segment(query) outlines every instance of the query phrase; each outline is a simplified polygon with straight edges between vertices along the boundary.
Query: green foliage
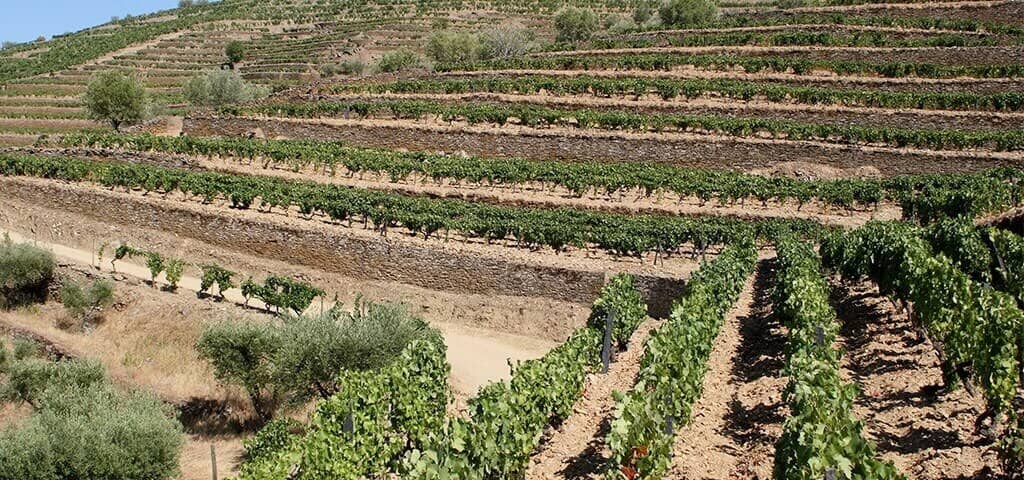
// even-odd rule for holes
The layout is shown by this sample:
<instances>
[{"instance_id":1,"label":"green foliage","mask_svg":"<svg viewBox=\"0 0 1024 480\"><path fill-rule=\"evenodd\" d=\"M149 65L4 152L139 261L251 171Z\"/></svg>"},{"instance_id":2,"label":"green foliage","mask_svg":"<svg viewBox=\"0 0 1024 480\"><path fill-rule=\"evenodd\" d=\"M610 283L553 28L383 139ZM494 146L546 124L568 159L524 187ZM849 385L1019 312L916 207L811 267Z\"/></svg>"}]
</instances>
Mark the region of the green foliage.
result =
<instances>
[{"instance_id":1,"label":"green foliage","mask_svg":"<svg viewBox=\"0 0 1024 480\"><path fill-rule=\"evenodd\" d=\"M693 403L700 397L712 347L727 312L736 301L755 264L758 251L749 239L728 247L710 263L704 265L692 276L682 299L675 305L668 321L651 336L646 345L636 386L629 393L616 395L616 410L606 442L611 449L612 478L635 479L662 478L671 461L674 433L667 432L667 425L682 425L689 422Z\"/></svg>"},{"instance_id":2,"label":"green foliage","mask_svg":"<svg viewBox=\"0 0 1024 480\"><path fill-rule=\"evenodd\" d=\"M225 48L225 55L229 63L234 69L234 65L242 61L247 56L247 50L244 43L236 40L228 43Z\"/></svg>"},{"instance_id":3,"label":"green foliage","mask_svg":"<svg viewBox=\"0 0 1024 480\"><path fill-rule=\"evenodd\" d=\"M8 351L5 343L0 342L0 374L3 374L7 372L8 364L12 359Z\"/></svg>"},{"instance_id":4,"label":"green foliage","mask_svg":"<svg viewBox=\"0 0 1024 480\"><path fill-rule=\"evenodd\" d=\"M114 288L113 283L107 280L96 280L84 288L82 284L75 282L66 282L62 287L60 295L62 303L68 313L76 318L83 327L87 326L94 322L102 309L112 305Z\"/></svg>"},{"instance_id":5,"label":"green foliage","mask_svg":"<svg viewBox=\"0 0 1024 480\"><path fill-rule=\"evenodd\" d=\"M112 266L119 260L126 258L143 257L146 261L146 265L151 275L151 284L156 287L156 279L161 273L165 273L165 277L169 284L171 289L176 289L178 283L182 277L186 263L180 259L165 257L158 252L148 251L135 248L127 244L122 244L115 250L113 259L111 261ZM151 182L146 182L143 187L150 190L157 186Z\"/></svg>"},{"instance_id":6,"label":"green foliage","mask_svg":"<svg viewBox=\"0 0 1024 480\"><path fill-rule=\"evenodd\" d=\"M530 51L534 37L533 31L519 23L513 22L506 22L501 24L486 28L480 32L479 37L480 48L479 55L481 59L497 59L515 57L524 55Z\"/></svg>"},{"instance_id":7,"label":"green foliage","mask_svg":"<svg viewBox=\"0 0 1024 480\"><path fill-rule=\"evenodd\" d=\"M558 12L554 17L554 25L557 37L557 41L574 43L589 40L597 31L599 27L599 20L597 14L591 10L573 7L566 7Z\"/></svg>"},{"instance_id":8,"label":"green foliage","mask_svg":"<svg viewBox=\"0 0 1024 480\"><path fill-rule=\"evenodd\" d=\"M993 279L997 288L1006 292L1015 297L1020 305L1024 305L1024 238L1006 230L991 228L986 231L985 235L993 248L995 260L993 264L995 268Z\"/></svg>"},{"instance_id":9,"label":"green foliage","mask_svg":"<svg viewBox=\"0 0 1024 480\"><path fill-rule=\"evenodd\" d=\"M401 305L388 303L359 303L353 312L343 312L337 309L317 315L299 317L288 321L279 329L280 347L274 359L275 381L280 390L291 392L299 399L306 399L311 394L318 394L325 399L337 393L339 386L336 382L338 372L345 370L373 370L382 368L396 359L409 344L426 333L427 325L422 319L411 315Z\"/></svg>"},{"instance_id":10,"label":"green foliage","mask_svg":"<svg viewBox=\"0 0 1024 480\"><path fill-rule=\"evenodd\" d=\"M52 253L27 244L13 244L8 239L0 243L0 309L10 308L33 302L45 301L47 289L53 277L55 266L55 260Z\"/></svg>"},{"instance_id":11,"label":"green foliage","mask_svg":"<svg viewBox=\"0 0 1024 480\"><path fill-rule=\"evenodd\" d=\"M874 445L862 436L863 424L851 413L858 389L855 384L843 382L840 376L840 352L833 347L839 328L835 312L829 304L829 286L822 276L819 258L810 244L788 239L778 242L778 266L773 295L774 312L788 329L787 363L784 372L790 379L783 398L790 404L791 415L783 424L783 432L776 446L774 478L781 480L799 479L814 480L825 478L827 469L835 469L837 479L903 479L892 464L877 459Z\"/></svg>"},{"instance_id":12,"label":"green foliage","mask_svg":"<svg viewBox=\"0 0 1024 480\"><path fill-rule=\"evenodd\" d=\"M403 462L410 473L409 478L427 480L449 479L522 478L531 456L538 445L546 425L566 419L572 412L572 407L582 393L587 373L595 369L600 360L602 334L599 330L584 328L577 331L564 343L539 359L518 363L513 369L511 380L487 384L469 403L470 418L449 418L442 428L438 428L426 443L426 448L411 452Z\"/></svg>"},{"instance_id":13,"label":"green foliage","mask_svg":"<svg viewBox=\"0 0 1024 480\"><path fill-rule=\"evenodd\" d=\"M42 356L44 352L43 347L37 340L28 337L16 336L13 341L13 358L16 360L22 360Z\"/></svg>"},{"instance_id":14,"label":"green foliage","mask_svg":"<svg viewBox=\"0 0 1024 480\"><path fill-rule=\"evenodd\" d=\"M360 371L342 370L338 378L339 393L320 403L302 437L282 435L278 426L266 436L273 439L274 448L241 465L241 479L261 480L289 478L291 471L299 471L298 479L343 479L374 478L390 471L396 471L398 461L407 449L420 447L427 434L439 429L443 421L450 396L447 385L449 368L445 360L445 347L439 334L434 332L409 344L398 359L381 369ZM351 414L351 431L345 428Z\"/></svg>"},{"instance_id":15,"label":"green foliage","mask_svg":"<svg viewBox=\"0 0 1024 480\"><path fill-rule=\"evenodd\" d=\"M11 363L7 372L7 382L0 389L0 401L23 402L38 407L47 389L54 388L76 389L85 388L93 384L105 382L106 372L100 363L92 361L67 361L53 362L47 359L23 357Z\"/></svg>"},{"instance_id":16,"label":"green foliage","mask_svg":"<svg viewBox=\"0 0 1024 480\"><path fill-rule=\"evenodd\" d=\"M380 72L391 73L403 71L417 68L421 65L421 61L418 55L414 51L404 48L388 52L381 56L377 64L377 68Z\"/></svg>"},{"instance_id":17,"label":"green foliage","mask_svg":"<svg viewBox=\"0 0 1024 480\"><path fill-rule=\"evenodd\" d=\"M183 275L185 264L184 260L173 258L166 261L166 265L165 276L172 290L177 288L177 286Z\"/></svg>"},{"instance_id":18,"label":"green foliage","mask_svg":"<svg viewBox=\"0 0 1024 480\"><path fill-rule=\"evenodd\" d=\"M934 255L917 228L894 222L871 222L855 231L829 237L822 243L822 256L825 264L847 276L856 277L866 275L877 283L881 291L911 305L913 317L935 344L941 345L939 353L946 385L953 387L963 380L978 383L983 389L990 411L997 414L1012 413L1012 400L1021 388L1020 360L1024 347L1024 316L1013 297L1005 293L993 290L972 280L944 255Z\"/></svg>"},{"instance_id":19,"label":"green foliage","mask_svg":"<svg viewBox=\"0 0 1024 480\"><path fill-rule=\"evenodd\" d=\"M143 120L146 114L148 96L141 81L132 73L116 71L104 71L96 74L90 81L83 97L83 103L91 118L109 122L115 130L119 130L120 125L134 123Z\"/></svg>"},{"instance_id":20,"label":"green foliage","mask_svg":"<svg viewBox=\"0 0 1024 480\"><path fill-rule=\"evenodd\" d=\"M1016 151L1024 149L1024 130L936 130L822 123L807 123L769 118L671 113L643 113L580 108L576 109L552 108L540 105L487 103L448 104L424 100L370 100L357 99L348 101L332 101L301 103L269 103L245 107L220 109L223 113L239 115L266 115L313 118L355 114L364 117L383 115L405 119L420 119L425 116L438 116L444 121L506 125L510 123L533 127L560 126L571 128L584 128L649 132L671 131L686 132L706 132L737 137L764 137L766 133L780 139L856 144L868 143L904 147L909 146L945 150L961 150L969 148L984 148L999 151Z\"/></svg>"},{"instance_id":21,"label":"green foliage","mask_svg":"<svg viewBox=\"0 0 1024 480\"><path fill-rule=\"evenodd\" d=\"M429 38L426 47L426 53L429 58L436 62L450 63L463 62L471 62L478 59L480 47L478 37L472 33L446 30L433 33Z\"/></svg>"},{"instance_id":22,"label":"green foliage","mask_svg":"<svg viewBox=\"0 0 1024 480\"><path fill-rule=\"evenodd\" d=\"M223 322L207 326L195 346L200 357L210 363L217 379L223 383L241 386L246 392L257 415L264 420L270 419L279 396L273 385L273 359L281 347L281 340L277 331L270 325L253 322Z\"/></svg>"},{"instance_id":23,"label":"green foliage","mask_svg":"<svg viewBox=\"0 0 1024 480\"><path fill-rule=\"evenodd\" d=\"M667 26L678 27L695 27L704 26L712 23L718 17L718 9L716 0L667 0L659 9L659 15L663 24Z\"/></svg>"},{"instance_id":24,"label":"green foliage","mask_svg":"<svg viewBox=\"0 0 1024 480\"><path fill-rule=\"evenodd\" d=\"M202 199L227 198L243 209L258 196L264 209L297 206L304 216L322 212L336 222L360 219L385 235L391 227L403 226L412 232L427 237L438 232L462 232L467 236L491 241L511 238L521 247L549 246L557 252L569 247L602 249L617 255L639 256L646 252L660 252L665 255L681 253L685 244L696 245L696 255L708 247L747 238L771 239L781 229L812 237L821 235L824 227L811 221L782 219L748 220L730 217L671 217L652 215L622 215L567 209L528 208L496 206L482 203L425 198L311 182L288 181L275 178L179 170L139 164L78 160L60 157L0 154L0 174L37 176L79 181L89 179L108 187L130 188L137 185L154 185L164 191L180 191ZM262 285L243 284L243 295L262 291ZM302 303L285 298L282 307L305 308ZM300 288L301 293L314 295L300 299L316 297L315 289ZM281 298L271 296L277 303Z\"/></svg>"},{"instance_id":25,"label":"green foliage","mask_svg":"<svg viewBox=\"0 0 1024 480\"><path fill-rule=\"evenodd\" d=\"M268 87L255 85L244 80L236 70L214 70L196 76L190 79L183 90L184 97L193 105L218 107L225 105L241 103L260 99L270 94Z\"/></svg>"},{"instance_id":26,"label":"green foliage","mask_svg":"<svg viewBox=\"0 0 1024 480\"><path fill-rule=\"evenodd\" d=\"M273 307L279 310L283 308L291 311L296 315L301 315L309 306L314 298L323 296L324 292L310 284L279 276L269 276L262 285L257 284L250 278L243 282L241 286L242 294L246 301L253 297L262 301L269 307Z\"/></svg>"},{"instance_id":27,"label":"green foliage","mask_svg":"<svg viewBox=\"0 0 1024 480\"><path fill-rule=\"evenodd\" d=\"M588 326L599 331L604 331L608 314L613 311L615 320L612 331L612 338L620 347L625 347L636 328L647 318L647 307L642 297L635 287L635 280L633 276L628 274L619 274L612 278L603 288L600 295L593 304L588 321Z\"/></svg>"},{"instance_id":28,"label":"green foliage","mask_svg":"<svg viewBox=\"0 0 1024 480\"><path fill-rule=\"evenodd\" d=\"M271 421L264 425L254 437L243 440L247 463L255 463L263 461L283 451L300 438L299 434L305 429L303 424L290 418L279 418Z\"/></svg>"},{"instance_id":29,"label":"green foliage","mask_svg":"<svg viewBox=\"0 0 1024 480\"><path fill-rule=\"evenodd\" d=\"M122 393L103 380L85 385L54 385L44 391L32 417L21 425L0 431L0 480L54 480L68 478L100 478L114 480L161 480L175 477L178 472L178 460L183 440L180 425L158 400L140 393Z\"/></svg>"},{"instance_id":30,"label":"green foliage","mask_svg":"<svg viewBox=\"0 0 1024 480\"><path fill-rule=\"evenodd\" d=\"M340 72L346 75L362 75L365 71L367 67L364 61L357 59L348 59L340 63L338 68Z\"/></svg>"},{"instance_id":31,"label":"green foliage","mask_svg":"<svg viewBox=\"0 0 1024 480\"><path fill-rule=\"evenodd\" d=\"M648 22L656 12L657 4L655 0L640 0L637 4L632 13L632 18L637 25L642 25Z\"/></svg>"},{"instance_id":32,"label":"green foliage","mask_svg":"<svg viewBox=\"0 0 1024 480\"><path fill-rule=\"evenodd\" d=\"M970 221L962 219L943 218L927 228L924 233L924 237L935 251L948 257L963 272L970 276L974 281L982 283L991 283L992 279L993 259L988 246L984 242L980 233Z\"/></svg>"},{"instance_id":33,"label":"green foliage","mask_svg":"<svg viewBox=\"0 0 1024 480\"><path fill-rule=\"evenodd\" d=\"M224 296L224 292L236 286L233 279L236 273L215 264L202 265L202 273L200 289L200 293L208 293L213 285L217 285L218 294L223 300Z\"/></svg>"}]
</instances>

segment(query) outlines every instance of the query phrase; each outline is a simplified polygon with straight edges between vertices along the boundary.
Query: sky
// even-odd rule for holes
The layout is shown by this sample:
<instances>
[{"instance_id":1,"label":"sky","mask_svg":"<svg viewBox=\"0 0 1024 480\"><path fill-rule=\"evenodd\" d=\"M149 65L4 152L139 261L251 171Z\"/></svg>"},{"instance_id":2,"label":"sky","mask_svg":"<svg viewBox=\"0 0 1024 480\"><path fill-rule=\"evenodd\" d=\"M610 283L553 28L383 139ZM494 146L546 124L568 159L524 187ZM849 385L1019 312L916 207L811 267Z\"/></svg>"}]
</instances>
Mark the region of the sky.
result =
<instances>
[{"instance_id":1,"label":"sky","mask_svg":"<svg viewBox=\"0 0 1024 480\"><path fill-rule=\"evenodd\" d=\"M12 41L21 42L33 40L43 34L48 38L55 34L70 32L109 22L112 16L123 17L127 14L137 15L177 7L178 0L0 0L5 5L0 20L0 41Z\"/></svg>"}]
</instances>

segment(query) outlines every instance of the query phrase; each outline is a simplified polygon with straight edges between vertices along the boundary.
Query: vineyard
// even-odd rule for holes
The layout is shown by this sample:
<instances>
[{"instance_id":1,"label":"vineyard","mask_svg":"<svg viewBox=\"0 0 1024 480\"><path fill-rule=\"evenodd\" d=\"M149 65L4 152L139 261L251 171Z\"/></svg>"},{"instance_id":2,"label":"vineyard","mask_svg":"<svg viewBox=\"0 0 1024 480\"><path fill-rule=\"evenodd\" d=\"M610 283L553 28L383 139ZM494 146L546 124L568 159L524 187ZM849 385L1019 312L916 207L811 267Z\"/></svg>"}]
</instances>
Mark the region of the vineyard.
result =
<instances>
[{"instance_id":1,"label":"vineyard","mask_svg":"<svg viewBox=\"0 0 1024 480\"><path fill-rule=\"evenodd\" d=\"M24 43L4 42L0 55L0 480L77 478L148 479L673 480L1020 479L1024 477L1024 3L1017 0L526 0L271 0L182 0L177 7Z\"/></svg>"}]
</instances>

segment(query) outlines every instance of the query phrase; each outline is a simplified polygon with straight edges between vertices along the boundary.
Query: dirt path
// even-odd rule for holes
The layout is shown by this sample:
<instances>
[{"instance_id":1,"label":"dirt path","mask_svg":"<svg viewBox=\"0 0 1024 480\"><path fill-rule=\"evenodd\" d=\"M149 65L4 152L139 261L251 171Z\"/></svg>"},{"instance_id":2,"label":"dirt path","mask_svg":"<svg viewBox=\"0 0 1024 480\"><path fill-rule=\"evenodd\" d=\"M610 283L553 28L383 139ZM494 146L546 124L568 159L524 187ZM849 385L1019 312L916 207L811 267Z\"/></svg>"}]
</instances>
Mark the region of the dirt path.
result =
<instances>
[{"instance_id":1,"label":"dirt path","mask_svg":"<svg viewBox=\"0 0 1024 480\"><path fill-rule=\"evenodd\" d=\"M896 312L890 302L879 294L872 282L836 285L832 301L842 322L841 342L847 352L843 359L843 374L857 383L863 391L856 401L854 414L865 422L865 435L877 443L879 453L884 459L893 461L897 468L909 477L917 480L1002 478L993 444L976 432L975 422L984 409L984 401L980 394L972 398L963 388L950 392L943 390L940 365L934 349L930 344L919 340L906 315Z\"/></svg>"},{"instance_id":2,"label":"dirt path","mask_svg":"<svg viewBox=\"0 0 1024 480\"><path fill-rule=\"evenodd\" d=\"M747 283L736 305L728 315L712 351L701 397L694 406L692 422L677 432L673 453L673 463L666 479L698 479L771 478L776 440L781 433L781 425L786 413L781 396L787 380L780 375L783 362L784 336L778 323L772 319L768 284L774 268L774 260L763 260Z\"/></svg>"},{"instance_id":3,"label":"dirt path","mask_svg":"<svg viewBox=\"0 0 1024 480\"><path fill-rule=\"evenodd\" d=\"M644 345L651 332L664 322L649 320L638 327L629 341L629 347L625 352L621 352L610 366L607 374L596 373L588 376L583 396L577 403L571 416L559 427L548 431L546 440L539 451L532 459L527 471L527 480L539 480L557 478L575 479L600 478L601 469L611 455L604 442L616 404L612 395L614 391L624 392L630 390L635 383L644 351Z\"/></svg>"},{"instance_id":4,"label":"dirt path","mask_svg":"<svg viewBox=\"0 0 1024 480\"><path fill-rule=\"evenodd\" d=\"M554 342L441 322L431 322L444 336L448 351L448 360L452 367L451 380L457 394L470 395L489 381L508 378L510 373L507 361L532 359L541 357L554 346ZM96 265L95 255L91 252L46 242L37 242L18 233L0 229L0 233L9 233L14 242L34 242L39 246L53 251L57 257L83 265ZM130 262L117 261L117 272L147 281L151 277L147 268ZM179 289L196 292L200 289L200 279L185 275L179 283ZM240 305L245 303L239 289L225 291L226 300ZM110 271L110 262L105 260L100 266L103 271ZM249 301L250 305L263 308L259 301ZM310 308L315 311L321 307L316 301ZM164 284L162 277L158 277L158 284Z\"/></svg>"}]
</instances>

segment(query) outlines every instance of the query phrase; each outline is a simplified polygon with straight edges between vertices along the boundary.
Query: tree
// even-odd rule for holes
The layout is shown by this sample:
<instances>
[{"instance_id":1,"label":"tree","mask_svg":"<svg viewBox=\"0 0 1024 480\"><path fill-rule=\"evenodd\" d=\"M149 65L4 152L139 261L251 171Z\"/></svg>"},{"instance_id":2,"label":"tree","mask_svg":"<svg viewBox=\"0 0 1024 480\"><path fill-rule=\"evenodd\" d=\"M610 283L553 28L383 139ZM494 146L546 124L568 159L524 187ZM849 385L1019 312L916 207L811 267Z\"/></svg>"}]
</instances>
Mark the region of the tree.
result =
<instances>
[{"instance_id":1,"label":"tree","mask_svg":"<svg viewBox=\"0 0 1024 480\"><path fill-rule=\"evenodd\" d=\"M554 22L558 41L574 43L589 40L597 30L599 25L598 17L592 10L573 7L567 7L558 12L554 18Z\"/></svg>"},{"instance_id":2,"label":"tree","mask_svg":"<svg viewBox=\"0 0 1024 480\"><path fill-rule=\"evenodd\" d=\"M270 93L266 87L253 85L245 81L237 71L231 70L216 70L201 74L189 80L183 91L185 98L192 104L198 106L219 106L246 102L264 97Z\"/></svg>"},{"instance_id":3,"label":"tree","mask_svg":"<svg viewBox=\"0 0 1024 480\"><path fill-rule=\"evenodd\" d=\"M223 322L209 326L205 329L197 343L196 348L200 356L211 364L217 379L223 383L241 386L246 392L258 417L265 421L271 418L278 395L273 388L273 360L281 345L280 337L271 325L249 322L242 323L230 322Z\"/></svg>"},{"instance_id":4,"label":"tree","mask_svg":"<svg viewBox=\"0 0 1024 480\"><path fill-rule=\"evenodd\" d=\"M639 25L642 25L652 18L657 4L652 0L641 0L634 9L632 16L633 20Z\"/></svg>"},{"instance_id":5,"label":"tree","mask_svg":"<svg viewBox=\"0 0 1024 480\"><path fill-rule=\"evenodd\" d=\"M225 53L231 68L234 69L236 64L240 62L245 58L246 52L246 48L244 43L238 40L229 42L225 48Z\"/></svg>"},{"instance_id":6,"label":"tree","mask_svg":"<svg viewBox=\"0 0 1024 480\"><path fill-rule=\"evenodd\" d=\"M98 280L86 287L74 282L68 282L62 287L60 295L62 303L68 313L75 317L84 328L97 318L99 312L102 308L109 307L113 302L113 283L105 280Z\"/></svg>"},{"instance_id":7,"label":"tree","mask_svg":"<svg viewBox=\"0 0 1024 480\"><path fill-rule=\"evenodd\" d=\"M659 15L663 23L668 26L677 27L692 27L708 25L717 17L718 13L717 3L713 0L668 0L659 8Z\"/></svg>"},{"instance_id":8,"label":"tree","mask_svg":"<svg viewBox=\"0 0 1024 480\"><path fill-rule=\"evenodd\" d=\"M27 244L13 244L8 238L0 243L0 309L9 308L31 302L45 300L47 293L47 289L53 277L55 266L54 256L49 252Z\"/></svg>"},{"instance_id":9,"label":"tree","mask_svg":"<svg viewBox=\"0 0 1024 480\"><path fill-rule=\"evenodd\" d=\"M140 121L145 117L148 99L147 94L142 83L134 74L117 71L107 71L96 74L88 85L83 101L91 118L103 121L108 121L115 130L119 131L121 125Z\"/></svg>"},{"instance_id":10,"label":"tree","mask_svg":"<svg viewBox=\"0 0 1024 480\"><path fill-rule=\"evenodd\" d=\"M474 35L469 33L447 30L433 33L430 37L426 47L426 55L436 62L447 63L462 63L471 62L477 59L479 54L479 39Z\"/></svg>"},{"instance_id":11,"label":"tree","mask_svg":"<svg viewBox=\"0 0 1024 480\"><path fill-rule=\"evenodd\" d=\"M12 363L8 371L8 380L0 391L0 401L23 402L38 408L42 397L48 388L59 386L71 388L84 388L90 385L104 382L106 377L105 369L101 364L95 361L81 361L77 360L54 362L46 359L30 358L16 361Z\"/></svg>"},{"instance_id":12,"label":"tree","mask_svg":"<svg viewBox=\"0 0 1024 480\"><path fill-rule=\"evenodd\" d=\"M414 52L406 48L400 48L400 49L385 53L378 61L378 70L382 72L389 73L411 69L420 65L420 57Z\"/></svg>"},{"instance_id":13,"label":"tree","mask_svg":"<svg viewBox=\"0 0 1024 480\"><path fill-rule=\"evenodd\" d=\"M193 0L179 0L178 4L178 8L185 8L192 7L194 4Z\"/></svg>"},{"instance_id":14,"label":"tree","mask_svg":"<svg viewBox=\"0 0 1024 480\"><path fill-rule=\"evenodd\" d=\"M534 37L532 31L519 23L508 22L486 29L480 33L480 56L485 59L504 58L525 55L529 50Z\"/></svg>"}]
</instances>

